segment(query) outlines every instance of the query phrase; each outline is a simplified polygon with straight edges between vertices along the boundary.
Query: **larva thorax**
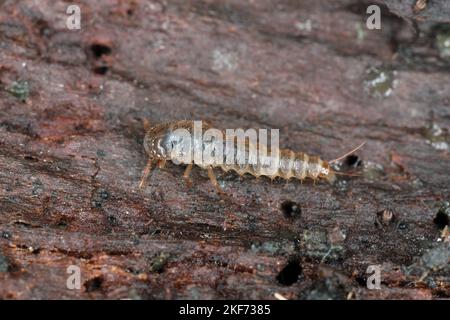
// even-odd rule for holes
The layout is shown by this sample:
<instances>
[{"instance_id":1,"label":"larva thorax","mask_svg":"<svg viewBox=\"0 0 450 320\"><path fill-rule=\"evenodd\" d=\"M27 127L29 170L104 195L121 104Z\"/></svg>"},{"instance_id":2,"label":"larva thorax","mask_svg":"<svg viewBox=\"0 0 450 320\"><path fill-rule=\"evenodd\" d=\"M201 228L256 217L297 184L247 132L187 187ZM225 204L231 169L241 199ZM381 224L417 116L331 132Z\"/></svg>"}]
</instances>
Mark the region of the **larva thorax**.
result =
<instances>
[{"instance_id":1,"label":"larva thorax","mask_svg":"<svg viewBox=\"0 0 450 320\"><path fill-rule=\"evenodd\" d=\"M263 176L267 176L272 179L278 177L285 179L295 178L301 180L307 178L316 179L324 179L330 182L334 181L335 177L334 173L331 169L328 162L323 160L316 156L310 156L302 152L296 152L286 149L280 149L278 158L272 158L271 152L266 152L276 168L268 173L266 164L261 162L259 157L257 163L238 163L234 161L231 163L226 162L224 158L220 163L212 163L208 164L198 163L194 163L203 168L214 167L219 167L225 171L234 171L241 175L246 174L250 174L256 177ZM177 134L176 129L186 129L191 135L192 143L190 144L192 149L196 145L204 149L206 142L200 138L193 135L194 127L194 121L185 120L156 125L148 130L144 139L144 146L146 151L150 158L157 160L170 160L176 163L189 164L194 161L187 162L183 160L187 152L193 151L180 149L176 152L171 152L175 145L182 144L184 137ZM266 147L258 144L255 148L259 151L263 148L264 152ZM248 158L249 144L246 142L246 161ZM207 125L203 125L203 132L211 127ZM234 143L234 155L238 154Z\"/></svg>"}]
</instances>

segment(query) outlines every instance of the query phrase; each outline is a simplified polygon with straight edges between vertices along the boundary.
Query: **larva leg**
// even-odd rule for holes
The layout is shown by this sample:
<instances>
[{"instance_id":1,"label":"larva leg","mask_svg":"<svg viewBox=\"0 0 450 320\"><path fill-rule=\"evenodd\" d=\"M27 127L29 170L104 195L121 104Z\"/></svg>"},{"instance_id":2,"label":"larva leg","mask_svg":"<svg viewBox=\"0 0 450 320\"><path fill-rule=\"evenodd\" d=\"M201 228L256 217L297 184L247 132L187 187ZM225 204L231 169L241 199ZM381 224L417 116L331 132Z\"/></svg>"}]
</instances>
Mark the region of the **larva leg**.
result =
<instances>
[{"instance_id":1,"label":"larva leg","mask_svg":"<svg viewBox=\"0 0 450 320\"><path fill-rule=\"evenodd\" d=\"M160 169L164 169L164 168L166 164L166 160L159 160L158 163L158 168Z\"/></svg>"},{"instance_id":2,"label":"larva leg","mask_svg":"<svg viewBox=\"0 0 450 320\"><path fill-rule=\"evenodd\" d=\"M290 179L291 178L287 178L286 180L285 178L285 187L287 187L289 183Z\"/></svg>"},{"instance_id":3,"label":"larva leg","mask_svg":"<svg viewBox=\"0 0 450 320\"><path fill-rule=\"evenodd\" d=\"M151 128L150 123L148 119L144 118L143 121L143 125L145 132L149 130Z\"/></svg>"},{"instance_id":4,"label":"larva leg","mask_svg":"<svg viewBox=\"0 0 450 320\"><path fill-rule=\"evenodd\" d=\"M222 189L220 187L218 183L214 173L212 167L208 167L207 171L208 173L208 177L210 178L211 182L216 189L219 194L223 194L224 193Z\"/></svg>"},{"instance_id":5,"label":"larva leg","mask_svg":"<svg viewBox=\"0 0 450 320\"><path fill-rule=\"evenodd\" d=\"M142 189L146 183L147 181L147 179L151 171L151 167L152 167L153 160L150 158L148 161L146 166L143 172L141 180L139 185L139 189Z\"/></svg>"},{"instance_id":6,"label":"larva leg","mask_svg":"<svg viewBox=\"0 0 450 320\"><path fill-rule=\"evenodd\" d=\"M189 177L192 170L193 165L191 162L186 168L183 175L183 178L188 186L189 188L191 185L191 181Z\"/></svg>"}]
</instances>

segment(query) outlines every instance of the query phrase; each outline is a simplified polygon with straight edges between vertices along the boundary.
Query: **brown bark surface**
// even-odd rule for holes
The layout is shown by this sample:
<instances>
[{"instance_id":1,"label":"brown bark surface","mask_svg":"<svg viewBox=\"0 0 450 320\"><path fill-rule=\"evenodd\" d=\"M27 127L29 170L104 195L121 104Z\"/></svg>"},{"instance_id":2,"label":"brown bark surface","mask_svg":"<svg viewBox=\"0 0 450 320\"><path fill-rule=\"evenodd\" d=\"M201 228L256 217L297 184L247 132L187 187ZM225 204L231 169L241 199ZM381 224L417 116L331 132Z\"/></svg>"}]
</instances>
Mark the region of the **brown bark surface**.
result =
<instances>
[{"instance_id":1,"label":"brown bark surface","mask_svg":"<svg viewBox=\"0 0 450 320\"><path fill-rule=\"evenodd\" d=\"M38 298L275 299L275 292L289 299L376 299L383 298L416 299L448 298L450 293L449 272L449 243L443 230L450 214L444 202L450 200L450 37L448 0L434 0L417 14L412 11L415 1L382 1L381 31L366 29L366 7L371 3L353 0L325 1L241 1L237 0L197 1L80 1L82 17L81 30L66 29L66 1L36 1L0 1L0 298L19 299ZM142 145L144 118L153 123L183 119L207 120L218 128L280 128L281 146L334 160L365 140L365 147L340 163L342 170L360 173L359 177L343 177L333 186L321 182L273 181L216 172L226 197L218 196L204 172L194 167L191 188L182 181L183 167L170 164L163 170L155 170L144 192L136 188L147 159ZM367 266L381 264L382 290L366 289ZM68 266L75 265L81 268L82 289L67 290Z\"/></svg>"}]
</instances>

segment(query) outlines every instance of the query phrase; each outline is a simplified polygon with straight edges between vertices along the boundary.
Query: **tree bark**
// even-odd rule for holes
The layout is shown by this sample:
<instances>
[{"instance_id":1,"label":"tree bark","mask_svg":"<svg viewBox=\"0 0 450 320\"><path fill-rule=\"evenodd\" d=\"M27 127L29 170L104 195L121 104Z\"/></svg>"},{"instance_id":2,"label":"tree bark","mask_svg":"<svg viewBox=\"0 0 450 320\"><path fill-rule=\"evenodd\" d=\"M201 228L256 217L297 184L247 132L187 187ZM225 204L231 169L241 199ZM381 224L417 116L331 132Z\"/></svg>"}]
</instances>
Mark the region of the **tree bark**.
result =
<instances>
[{"instance_id":1,"label":"tree bark","mask_svg":"<svg viewBox=\"0 0 450 320\"><path fill-rule=\"evenodd\" d=\"M368 3L354 0L324 1L224 1L82 1L81 6L81 30L67 30L67 1L0 1L0 299L116 298L201 299L235 298L252 299L276 299L275 293L289 299L432 299L449 297L449 243L444 229L448 221L445 201L449 201L450 53L449 11L446 0L429 1L426 8L416 14L412 12L415 1L381 1L381 30L368 30L366 24ZM341 176L336 184L271 180L216 172L225 196L219 197L205 173L195 166L191 174L192 186L187 186L182 178L184 167L168 164L164 170L154 170L147 187L141 192L137 187L147 158L142 144L145 118L152 124L183 119L206 120L218 128L280 128L280 146L330 159L338 158L365 140L367 145L339 163L343 172L356 172L359 176ZM365 271L371 265L381 265L381 290L369 290L366 283L371 274ZM81 269L81 289L71 290L66 286L71 264Z\"/></svg>"}]
</instances>

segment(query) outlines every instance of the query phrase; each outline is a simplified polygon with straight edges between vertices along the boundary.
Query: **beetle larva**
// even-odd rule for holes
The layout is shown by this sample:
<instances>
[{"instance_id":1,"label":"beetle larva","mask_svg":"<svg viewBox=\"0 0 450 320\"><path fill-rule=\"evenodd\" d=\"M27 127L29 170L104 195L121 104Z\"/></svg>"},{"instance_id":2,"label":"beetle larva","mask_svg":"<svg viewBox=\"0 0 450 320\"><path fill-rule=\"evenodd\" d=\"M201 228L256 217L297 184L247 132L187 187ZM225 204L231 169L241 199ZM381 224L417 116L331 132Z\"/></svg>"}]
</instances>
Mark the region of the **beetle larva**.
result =
<instances>
[{"instance_id":1,"label":"beetle larva","mask_svg":"<svg viewBox=\"0 0 450 320\"><path fill-rule=\"evenodd\" d=\"M328 162L317 156L311 156L302 152L295 152L288 149L280 149L279 156L276 161L275 166L275 170L268 175L259 161L253 164L247 163L242 164L234 163L229 164L225 162L207 164L194 162L202 168L207 169L209 178L217 190L221 192L213 171L213 167L218 167L226 172L232 170L236 172L240 175L249 174L256 177L263 176L267 176L272 179L279 177L286 179L294 178L301 180L308 178L315 180L323 179L332 184L336 178L335 173L329 165L333 161ZM144 171L139 187L143 187L150 172L152 166L156 163L159 168L163 168L167 160L171 160L177 164L187 164L183 177L189 184L189 177L194 161L192 160L187 161L176 152L171 152L175 146L184 138L180 136L177 129L185 129L190 135L189 137L193 139L190 145L192 149L196 145L205 150L205 141L202 140L202 136L197 137L193 134L194 130L194 121L190 120L181 120L183 121L170 122L156 125L147 130L144 140L144 148L149 157L148 163ZM345 155L332 161L339 160L360 148L362 145ZM267 147L257 144L256 147L258 149ZM248 150L249 142L246 141L246 153ZM192 152L192 150L185 150L181 153ZM208 124L204 130L211 128Z\"/></svg>"}]
</instances>

